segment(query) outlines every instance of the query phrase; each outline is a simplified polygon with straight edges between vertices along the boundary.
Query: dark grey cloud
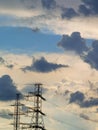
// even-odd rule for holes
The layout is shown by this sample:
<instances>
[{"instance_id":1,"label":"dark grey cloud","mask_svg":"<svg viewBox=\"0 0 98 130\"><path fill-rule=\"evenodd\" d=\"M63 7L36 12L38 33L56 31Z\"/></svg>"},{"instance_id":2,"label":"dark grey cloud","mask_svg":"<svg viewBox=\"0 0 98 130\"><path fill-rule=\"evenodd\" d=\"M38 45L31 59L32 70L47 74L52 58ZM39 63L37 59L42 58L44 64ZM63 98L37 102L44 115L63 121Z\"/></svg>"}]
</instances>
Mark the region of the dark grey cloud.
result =
<instances>
[{"instance_id":1,"label":"dark grey cloud","mask_svg":"<svg viewBox=\"0 0 98 130\"><path fill-rule=\"evenodd\" d=\"M96 0L82 0L83 4L82 3L79 7L79 12L86 16L93 15L98 15L98 1Z\"/></svg>"},{"instance_id":2,"label":"dark grey cloud","mask_svg":"<svg viewBox=\"0 0 98 130\"><path fill-rule=\"evenodd\" d=\"M14 100L16 97L16 93L20 93L19 92L16 87L13 81L9 75L3 75L0 79L0 99L1 101L5 101Z\"/></svg>"},{"instance_id":3,"label":"dark grey cloud","mask_svg":"<svg viewBox=\"0 0 98 130\"><path fill-rule=\"evenodd\" d=\"M84 94L81 92L77 91L77 92L70 94L69 104L70 103L74 103L78 105L82 108L87 108L91 107L98 106L98 98L90 98L86 100Z\"/></svg>"},{"instance_id":4,"label":"dark grey cloud","mask_svg":"<svg viewBox=\"0 0 98 130\"><path fill-rule=\"evenodd\" d=\"M41 0L43 8L50 9L54 9L56 6L56 1L54 0Z\"/></svg>"},{"instance_id":5,"label":"dark grey cloud","mask_svg":"<svg viewBox=\"0 0 98 130\"><path fill-rule=\"evenodd\" d=\"M84 15L87 16L91 14L91 10L87 7L84 5L80 5L79 8L79 12Z\"/></svg>"},{"instance_id":6,"label":"dark grey cloud","mask_svg":"<svg viewBox=\"0 0 98 130\"><path fill-rule=\"evenodd\" d=\"M96 0L82 0L82 3L79 5L78 10L79 11L75 11L75 9L74 8L70 8L60 9L62 10L62 14L61 15L63 19L65 18L69 19L73 18L77 16L81 16L81 14L85 16L91 16L98 15L98 1Z\"/></svg>"},{"instance_id":7,"label":"dark grey cloud","mask_svg":"<svg viewBox=\"0 0 98 130\"><path fill-rule=\"evenodd\" d=\"M87 55L83 57L84 61L90 64L91 67L96 69L97 71L98 69L98 40L95 40L92 44L92 49L89 51Z\"/></svg>"},{"instance_id":8,"label":"dark grey cloud","mask_svg":"<svg viewBox=\"0 0 98 130\"><path fill-rule=\"evenodd\" d=\"M0 117L3 118L8 119L12 119L13 118L12 114L13 114L10 110L6 109L2 109L1 111L0 109Z\"/></svg>"},{"instance_id":9,"label":"dark grey cloud","mask_svg":"<svg viewBox=\"0 0 98 130\"><path fill-rule=\"evenodd\" d=\"M61 16L63 20L65 18L70 19L74 17L78 16L78 13L72 8L64 8L66 9L62 9L62 13Z\"/></svg>"},{"instance_id":10,"label":"dark grey cloud","mask_svg":"<svg viewBox=\"0 0 98 130\"><path fill-rule=\"evenodd\" d=\"M89 50L88 49L85 42L85 39L82 38L79 32L74 32L70 35L72 36L67 35L63 35L61 40L58 44L58 46L63 48L65 50L69 51L73 51L80 55L81 54L85 51Z\"/></svg>"},{"instance_id":11,"label":"dark grey cloud","mask_svg":"<svg viewBox=\"0 0 98 130\"><path fill-rule=\"evenodd\" d=\"M84 62L88 63L91 67L97 70L98 70L98 40L94 40L91 45L89 49L87 46L87 44L85 39L81 37L80 33L78 32L73 32L70 36L68 35L63 35L61 40L58 44L59 47L61 47L66 51L73 51L77 54L80 55L81 59L85 61ZM84 53L85 52L87 53Z\"/></svg>"},{"instance_id":12,"label":"dark grey cloud","mask_svg":"<svg viewBox=\"0 0 98 130\"><path fill-rule=\"evenodd\" d=\"M88 100L86 100L79 105L83 108L86 108L96 106L98 106L98 98L92 98Z\"/></svg>"},{"instance_id":13,"label":"dark grey cloud","mask_svg":"<svg viewBox=\"0 0 98 130\"><path fill-rule=\"evenodd\" d=\"M79 103L83 102L84 98L85 98L83 93L78 91L76 92L71 94L70 97L70 101L68 102L73 103L81 104Z\"/></svg>"},{"instance_id":14,"label":"dark grey cloud","mask_svg":"<svg viewBox=\"0 0 98 130\"><path fill-rule=\"evenodd\" d=\"M33 64L32 62L31 66L27 66L21 69L24 71L32 71L45 73L57 70L58 69L64 67L70 67L67 65L57 64L49 62L43 57L41 57L41 58L37 60L33 60Z\"/></svg>"}]
</instances>

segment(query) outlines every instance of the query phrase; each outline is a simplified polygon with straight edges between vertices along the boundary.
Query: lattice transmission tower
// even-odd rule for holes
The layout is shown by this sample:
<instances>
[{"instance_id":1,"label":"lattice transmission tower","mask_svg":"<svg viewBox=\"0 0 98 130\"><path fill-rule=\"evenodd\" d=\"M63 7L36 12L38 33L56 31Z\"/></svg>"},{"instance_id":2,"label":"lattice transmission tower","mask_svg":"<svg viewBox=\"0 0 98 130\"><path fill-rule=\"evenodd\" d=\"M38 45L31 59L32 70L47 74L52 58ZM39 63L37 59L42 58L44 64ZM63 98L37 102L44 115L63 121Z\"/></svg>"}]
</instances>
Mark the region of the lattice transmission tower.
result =
<instances>
[{"instance_id":1,"label":"lattice transmission tower","mask_svg":"<svg viewBox=\"0 0 98 130\"><path fill-rule=\"evenodd\" d=\"M21 104L20 101L20 94L17 94L16 96L16 100L14 106L13 104L14 108L14 130L25 130L23 129L30 130L45 130L44 122L43 117L44 116L46 115L42 112L42 103L43 99L45 102L45 98L42 95L42 84L38 83L33 85L35 86L33 87L32 88L32 92L30 92L26 95L24 96L24 100L26 96L26 98L27 98L29 102L31 99L32 103L31 101L30 106L27 105L27 100L26 103L25 104ZM23 116L24 114L25 121L26 122L24 122L20 120L20 116ZM25 112L21 110L22 107L26 107L26 111ZM30 119L29 120L29 121L26 120Z\"/></svg>"},{"instance_id":2,"label":"lattice transmission tower","mask_svg":"<svg viewBox=\"0 0 98 130\"><path fill-rule=\"evenodd\" d=\"M20 101L20 94L18 92L16 95L16 100L14 105L10 105L13 106L14 106L14 114L12 114L14 117L14 123L12 125L14 126L14 130L20 130L20 104L21 106Z\"/></svg>"},{"instance_id":3,"label":"lattice transmission tower","mask_svg":"<svg viewBox=\"0 0 98 130\"><path fill-rule=\"evenodd\" d=\"M32 130L34 129L35 130L45 130L44 122L43 117L44 116L46 115L42 112L42 100L46 100L44 99L46 98L42 97L42 90L41 85L43 84L35 84L34 92L29 94L33 94L34 96L34 106L33 110L34 108L33 113L31 120L31 126Z\"/></svg>"}]
</instances>

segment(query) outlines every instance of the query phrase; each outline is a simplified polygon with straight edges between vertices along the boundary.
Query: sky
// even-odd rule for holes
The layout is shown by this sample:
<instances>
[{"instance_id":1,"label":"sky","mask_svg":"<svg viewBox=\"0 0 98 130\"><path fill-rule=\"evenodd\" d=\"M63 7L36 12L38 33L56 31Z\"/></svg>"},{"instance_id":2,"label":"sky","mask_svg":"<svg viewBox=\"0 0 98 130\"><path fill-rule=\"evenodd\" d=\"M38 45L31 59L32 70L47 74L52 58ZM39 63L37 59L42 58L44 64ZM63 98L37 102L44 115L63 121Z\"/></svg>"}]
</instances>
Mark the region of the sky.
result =
<instances>
[{"instance_id":1,"label":"sky","mask_svg":"<svg viewBox=\"0 0 98 130\"><path fill-rule=\"evenodd\" d=\"M39 83L39 82L43 84L43 95L46 99L46 102L43 102L43 110L47 115L44 119L46 129L57 130L61 129L64 130L98 130L98 28L98 0L27 0L0 0L0 130L10 130L14 128L9 124L13 121L13 117L8 114L14 111L12 105L15 101L15 97L16 93L25 93L33 90L33 83Z\"/></svg>"}]
</instances>

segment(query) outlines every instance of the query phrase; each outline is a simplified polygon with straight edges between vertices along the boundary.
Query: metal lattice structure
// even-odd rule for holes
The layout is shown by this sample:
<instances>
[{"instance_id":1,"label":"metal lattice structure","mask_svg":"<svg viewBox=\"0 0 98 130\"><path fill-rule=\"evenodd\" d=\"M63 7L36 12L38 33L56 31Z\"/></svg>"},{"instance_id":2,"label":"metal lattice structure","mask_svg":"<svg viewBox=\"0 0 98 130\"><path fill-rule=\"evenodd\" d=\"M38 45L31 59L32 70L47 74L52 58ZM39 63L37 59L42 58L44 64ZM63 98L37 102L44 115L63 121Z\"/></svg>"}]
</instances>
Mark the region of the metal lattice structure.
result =
<instances>
[{"instance_id":1,"label":"metal lattice structure","mask_svg":"<svg viewBox=\"0 0 98 130\"><path fill-rule=\"evenodd\" d=\"M43 99L45 102L45 98L43 97L42 96L42 84L38 83L39 84L35 84L33 88L32 87L33 92L30 92L25 96L28 100L29 102L31 97L32 101L31 99L32 103L32 106L28 107L28 106L25 105L27 104L21 104L20 101L20 94L16 94L16 100L14 106L13 104L14 108L14 130L25 130L23 129L28 130L45 130L44 122L43 117L44 116L46 115L42 112L42 103ZM20 121L20 115L25 115L24 119L25 118L29 118L30 120L30 122L25 123ZM25 111L21 111L21 108L19 108L23 106L26 107L27 111L23 112Z\"/></svg>"},{"instance_id":2,"label":"metal lattice structure","mask_svg":"<svg viewBox=\"0 0 98 130\"><path fill-rule=\"evenodd\" d=\"M14 122L11 124L14 126L14 130L21 130L21 126L20 119L21 115L25 115L26 114L22 112L21 109L21 108L24 104L23 105L20 101L22 95L18 93L17 92L16 97L15 104L10 106L14 106L14 114L10 114L13 115L14 119Z\"/></svg>"},{"instance_id":3,"label":"metal lattice structure","mask_svg":"<svg viewBox=\"0 0 98 130\"><path fill-rule=\"evenodd\" d=\"M19 109L20 103L20 94L16 94L16 100L14 105L12 106L16 106L14 108L14 130L20 130L20 107Z\"/></svg>"},{"instance_id":4,"label":"metal lattice structure","mask_svg":"<svg viewBox=\"0 0 98 130\"><path fill-rule=\"evenodd\" d=\"M45 115L42 111L42 100L44 100L46 99L42 97L42 90L41 85L43 84L35 84L34 93L32 93L34 96L34 109L33 114L31 120L31 126L30 127L35 130L45 130L43 116L45 116Z\"/></svg>"}]
</instances>

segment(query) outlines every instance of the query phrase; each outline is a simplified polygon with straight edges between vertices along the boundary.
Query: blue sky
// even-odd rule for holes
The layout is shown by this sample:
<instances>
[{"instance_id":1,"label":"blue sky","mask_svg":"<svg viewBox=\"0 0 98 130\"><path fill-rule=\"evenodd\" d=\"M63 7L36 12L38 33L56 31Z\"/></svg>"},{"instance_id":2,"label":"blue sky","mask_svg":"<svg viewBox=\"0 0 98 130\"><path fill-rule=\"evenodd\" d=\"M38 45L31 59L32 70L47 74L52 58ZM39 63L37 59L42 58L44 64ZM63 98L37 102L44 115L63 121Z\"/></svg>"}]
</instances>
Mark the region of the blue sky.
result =
<instances>
[{"instance_id":1,"label":"blue sky","mask_svg":"<svg viewBox=\"0 0 98 130\"><path fill-rule=\"evenodd\" d=\"M57 42L61 39L61 36L59 35L52 34L39 32L35 32L31 29L30 28L14 27L0 27L0 37L1 35L0 42L1 46L0 47L1 50L10 51L8 50L13 51L14 49L14 53L20 50L20 54L21 53L26 51L27 53L42 52L60 52L60 50L57 46Z\"/></svg>"},{"instance_id":2,"label":"blue sky","mask_svg":"<svg viewBox=\"0 0 98 130\"><path fill-rule=\"evenodd\" d=\"M33 84L37 82L41 82L45 91L43 95L47 98L47 102L43 104L43 108L47 116L45 119L45 123L46 129L57 130L61 129L64 130L98 130L98 2L95 0L30 0L0 0L0 107L0 129L6 130L6 126L10 130L13 128L8 124L13 121L13 118L8 115L9 112L13 112L13 110L10 106L14 99L14 95L18 92L24 93L24 91L32 91Z\"/></svg>"}]
</instances>

